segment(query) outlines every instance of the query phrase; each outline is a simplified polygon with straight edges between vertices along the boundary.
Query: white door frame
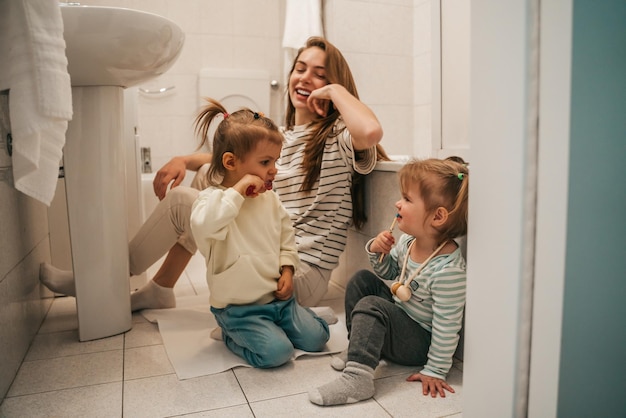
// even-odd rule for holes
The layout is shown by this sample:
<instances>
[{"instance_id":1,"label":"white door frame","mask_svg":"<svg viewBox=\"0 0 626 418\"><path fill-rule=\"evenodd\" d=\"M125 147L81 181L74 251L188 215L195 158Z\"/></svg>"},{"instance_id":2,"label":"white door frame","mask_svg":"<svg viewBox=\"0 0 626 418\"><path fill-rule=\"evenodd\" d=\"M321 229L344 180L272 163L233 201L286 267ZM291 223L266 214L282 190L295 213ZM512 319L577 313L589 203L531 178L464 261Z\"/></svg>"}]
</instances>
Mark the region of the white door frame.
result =
<instances>
[{"instance_id":1,"label":"white door frame","mask_svg":"<svg viewBox=\"0 0 626 418\"><path fill-rule=\"evenodd\" d=\"M555 417L557 412L559 368L560 361L565 270L569 156L571 77L572 21L572 0L553 0L541 2L540 49L540 113L537 216L537 225L533 310L528 417Z\"/></svg>"},{"instance_id":2,"label":"white door frame","mask_svg":"<svg viewBox=\"0 0 626 418\"><path fill-rule=\"evenodd\" d=\"M572 1L511 0L506 2L472 0L471 47L470 141L471 145L470 229L468 237L468 284L464 362L463 415L470 417L497 416L556 416L558 387L566 234L570 90Z\"/></svg>"}]
</instances>

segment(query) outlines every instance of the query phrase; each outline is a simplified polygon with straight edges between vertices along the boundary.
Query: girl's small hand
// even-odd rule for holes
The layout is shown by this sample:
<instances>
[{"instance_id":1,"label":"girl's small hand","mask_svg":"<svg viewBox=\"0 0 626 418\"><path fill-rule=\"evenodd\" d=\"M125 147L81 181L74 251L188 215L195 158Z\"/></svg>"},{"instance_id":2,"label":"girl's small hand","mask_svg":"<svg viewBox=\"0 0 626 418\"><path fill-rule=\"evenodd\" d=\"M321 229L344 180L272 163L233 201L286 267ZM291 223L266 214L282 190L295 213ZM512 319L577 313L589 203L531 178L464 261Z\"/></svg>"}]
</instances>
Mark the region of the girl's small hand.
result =
<instances>
[{"instance_id":1,"label":"girl's small hand","mask_svg":"<svg viewBox=\"0 0 626 418\"><path fill-rule=\"evenodd\" d=\"M255 175L247 174L232 187L236 190L243 196L253 198L266 191L265 182L259 177Z\"/></svg>"},{"instance_id":2,"label":"girl's small hand","mask_svg":"<svg viewBox=\"0 0 626 418\"><path fill-rule=\"evenodd\" d=\"M287 300L292 297L293 291L293 267L287 266L283 268L281 275L278 280L277 285L277 289L274 293L275 297L280 300Z\"/></svg>"},{"instance_id":3,"label":"girl's small hand","mask_svg":"<svg viewBox=\"0 0 626 418\"><path fill-rule=\"evenodd\" d=\"M392 234L389 230L385 230L378 234L370 246L370 251L377 253L381 253L388 254L395 243L395 239Z\"/></svg>"},{"instance_id":4,"label":"girl's small hand","mask_svg":"<svg viewBox=\"0 0 626 418\"><path fill-rule=\"evenodd\" d=\"M442 397L446 397L444 389L452 393L455 393L454 389L444 380L424 375L420 373L416 373L405 379L408 381L421 381L422 383L423 395L427 395L430 393L434 399L438 394Z\"/></svg>"}]
</instances>

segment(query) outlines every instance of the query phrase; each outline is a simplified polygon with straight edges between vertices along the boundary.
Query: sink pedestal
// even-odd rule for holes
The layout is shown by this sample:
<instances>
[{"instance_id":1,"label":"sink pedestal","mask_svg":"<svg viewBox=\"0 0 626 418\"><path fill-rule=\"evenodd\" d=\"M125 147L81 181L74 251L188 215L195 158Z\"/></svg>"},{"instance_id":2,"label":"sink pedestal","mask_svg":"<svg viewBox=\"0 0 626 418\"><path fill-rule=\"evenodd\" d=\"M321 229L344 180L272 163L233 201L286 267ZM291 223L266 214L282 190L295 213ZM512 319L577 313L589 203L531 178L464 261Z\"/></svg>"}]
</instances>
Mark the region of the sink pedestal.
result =
<instances>
[{"instance_id":1,"label":"sink pedestal","mask_svg":"<svg viewBox=\"0 0 626 418\"><path fill-rule=\"evenodd\" d=\"M69 123L64 151L65 179L72 258L76 289L76 297L80 341L86 341L119 334L131 328L129 265L125 184L125 165L123 135L123 88L131 87L160 76L172 66L181 52L185 37L181 28L169 19L150 13L125 8L85 6L70 3L61 6L69 74L71 79L73 104L73 120Z\"/></svg>"},{"instance_id":2,"label":"sink pedestal","mask_svg":"<svg viewBox=\"0 0 626 418\"><path fill-rule=\"evenodd\" d=\"M123 135L123 88L115 86L95 86L91 87L72 87L73 118L68 127L64 152L64 164L72 259L76 288L79 340L86 341L119 334L131 329L129 279L128 242L126 219L125 170Z\"/></svg>"}]
</instances>

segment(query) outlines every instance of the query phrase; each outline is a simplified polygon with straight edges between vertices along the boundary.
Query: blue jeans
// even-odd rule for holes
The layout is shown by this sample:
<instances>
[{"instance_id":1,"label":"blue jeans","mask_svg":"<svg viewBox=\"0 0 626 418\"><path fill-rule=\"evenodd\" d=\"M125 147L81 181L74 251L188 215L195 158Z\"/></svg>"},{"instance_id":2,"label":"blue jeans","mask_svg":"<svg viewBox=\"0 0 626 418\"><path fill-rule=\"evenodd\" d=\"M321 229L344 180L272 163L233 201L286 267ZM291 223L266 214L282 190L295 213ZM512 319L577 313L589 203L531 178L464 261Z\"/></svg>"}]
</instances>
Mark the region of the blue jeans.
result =
<instances>
[{"instance_id":1,"label":"blue jeans","mask_svg":"<svg viewBox=\"0 0 626 418\"><path fill-rule=\"evenodd\" d=\"M280 366L290 360L293 356L294 349L312 352L322 351L330 336L328 324L310 310L301 306L292 298L286 301L276 300L264 305L230 305L222 309L210 308L222 330L223 340L229 349L236 354L245 359L253 366L259 368L267 368Z\"/></svg>"}]
</instances>

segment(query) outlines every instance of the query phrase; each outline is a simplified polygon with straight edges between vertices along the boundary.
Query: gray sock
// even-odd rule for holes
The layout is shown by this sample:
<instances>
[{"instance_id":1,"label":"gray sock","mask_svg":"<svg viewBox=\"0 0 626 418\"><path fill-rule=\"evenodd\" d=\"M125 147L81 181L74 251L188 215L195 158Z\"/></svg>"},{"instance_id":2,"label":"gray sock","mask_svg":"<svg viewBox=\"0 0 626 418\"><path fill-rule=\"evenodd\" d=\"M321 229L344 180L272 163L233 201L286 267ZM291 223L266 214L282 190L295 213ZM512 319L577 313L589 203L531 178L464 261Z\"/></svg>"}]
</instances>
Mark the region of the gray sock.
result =
<instances>
[{"instance_id":1,"label":"gray sock","mask_svg":"<svg viewBox=\"0 0 626 418\"><path fill-rule=\"evenodd\" d=\"M341 376L333 381L309 392L309 400L315 404L324 406L339 405L358 402L371 398L374 394L374 371L371 367L352 361L348 361L344 370Z\"/></svg>"},{"instance_id":2,"label":"gray sock","mask_svg":"<svg viewBox=\"0 0 626 418\"><path fill-rule=\"evenodd\" d=\"M156 283L151 279L147 284L135 292L131 294L131 308L132 312L143 309L155 309L176 308L176 301L173 289L161 286Z\"/></svg>"},{"instance_id":3,"label":"gray sock","mask_svg":"<svg viewBox=\"0 0 626 418\"><path fill-rule=\"evenodd\" d=\"M331 362L331 367L336 370L338 371L342 371L345 369L347 360L347 350L345 350L340 353L332 357Z\"/></svg>"}]
</instances>

